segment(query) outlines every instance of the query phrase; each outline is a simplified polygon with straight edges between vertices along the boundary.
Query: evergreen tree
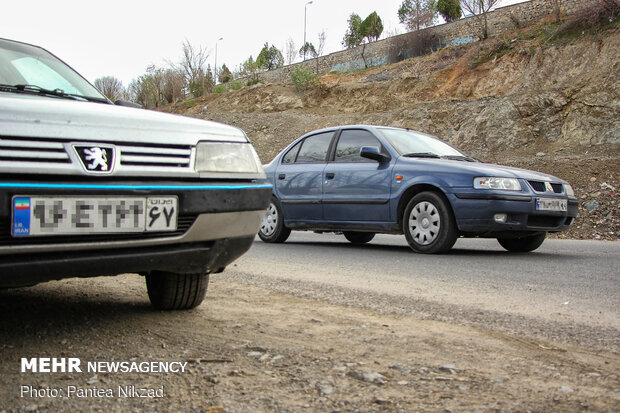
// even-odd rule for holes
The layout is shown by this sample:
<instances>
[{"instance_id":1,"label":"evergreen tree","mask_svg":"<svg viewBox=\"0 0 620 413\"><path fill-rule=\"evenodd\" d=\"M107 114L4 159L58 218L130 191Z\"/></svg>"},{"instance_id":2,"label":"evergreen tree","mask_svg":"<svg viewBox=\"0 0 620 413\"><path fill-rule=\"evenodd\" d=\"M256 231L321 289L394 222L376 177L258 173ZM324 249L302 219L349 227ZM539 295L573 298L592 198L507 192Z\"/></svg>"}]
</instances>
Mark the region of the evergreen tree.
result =
<instances>
[{"instance_id":1,"label":"evergreen tree","mask_svg":"<svg viewBox=\"0 0 620 413\"><path fill-rule=\"evenodd\" d=\"M233 79L233 76L231 72L228 67L224 64L220 70L218 74L218 79L219 83L227 83Z\"/></svg>"},{"instance_id":2,"label":"evergreen tree","mask_svg":"<svg viewBox=\"0 0 620 413\"><path fill-rule=\"evenodd\" d=\"M364 35L362 31L362 20L360 16L353 12L348 19L348 27L343 40L342 45L348 49L353 48L360 45L363 41Z\"/></svg>"},{"instance_id":3,"label":"evergreen tree","mask_svg":"<svg viewBox=\"0 0 620 413\"><path fill-rule=\"evenodd\" d=\"M436 7L439 14L443 17L446 22L452 22L461 18L462 14L462 8L461 10L460 0L437 0Z\"/></svg>"},{"instance_id":4,"label":"evergreen tree","mask_svg":"<svg viewBox=\"0 0 620 413\"><path fill-rule=\"evenodd\" d=\"M435 0L403 0L398 10L399 21L407 27L411 31L417 31L421 29L432 25L434 21L437 12Z\"/></svg>"},{"instance_id":5,"label":"evergreen tree","mask_svg":"<svg viewBox=\"0 0 620 413\"><path fill-rule=\"evenodd\" d=\"M284 58L281 52L274 45L270 46L266 42L264 46L259 54L256 60L258 66L266 70L271 70L277 68L282 67L284 63Z\"/></svg>"},{"instance_id":6,"label":"evergreen tree","mask_svg":"<svg viewBox=\"0 0 620 413\"><path fill-rule=\"evenodd\" d=\"M304 56L309 55L314 58L318 57L318 54L313 44L309 42L305 42L307 43L299 50L299 55L302 57L306 57Z\"/></svg>"},{"instance_id":7,"label":"evergreen tree","mask_svg":"<svg viewBox=\"0 0 620 413\"><path fill-rule=\"evenodd\" d=\"M367 16L367 18L361 23L361 31L363 36L367 38L369 42L378 40L381 35L383 31L383 25L381 20L376 11Z\"/></svg>"}]
</instances>

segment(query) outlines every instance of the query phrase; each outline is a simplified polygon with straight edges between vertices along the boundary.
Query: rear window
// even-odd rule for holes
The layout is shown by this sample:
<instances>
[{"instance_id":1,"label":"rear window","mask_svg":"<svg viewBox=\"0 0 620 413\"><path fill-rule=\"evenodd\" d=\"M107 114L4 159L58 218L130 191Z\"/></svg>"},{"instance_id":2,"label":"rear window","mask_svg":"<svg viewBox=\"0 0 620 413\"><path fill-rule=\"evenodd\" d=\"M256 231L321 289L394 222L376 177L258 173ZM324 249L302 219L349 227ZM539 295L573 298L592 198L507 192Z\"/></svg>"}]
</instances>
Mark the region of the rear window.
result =
<instances>
[{"instance_id":1,"label":"rear window","mask_svg":"<svg viewBox=\"0 0 620 413\"><path fill-rule=\"evenodd\" d=\"M325 162L331 141L333 136L333 132L326 132L311 136L305 139L297 156L296 163L302 163Z\"/></svg>"}]
</instances>

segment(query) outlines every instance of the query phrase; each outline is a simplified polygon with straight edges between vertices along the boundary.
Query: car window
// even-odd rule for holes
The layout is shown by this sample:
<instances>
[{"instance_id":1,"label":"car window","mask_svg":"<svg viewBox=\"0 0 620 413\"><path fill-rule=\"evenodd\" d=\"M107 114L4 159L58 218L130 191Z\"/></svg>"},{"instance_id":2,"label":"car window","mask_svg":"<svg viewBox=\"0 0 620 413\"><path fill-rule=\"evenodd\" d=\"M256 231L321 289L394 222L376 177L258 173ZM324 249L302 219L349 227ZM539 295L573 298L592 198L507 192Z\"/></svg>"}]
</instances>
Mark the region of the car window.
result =
<instances>
[{"instance_id":1,"label":"car window","mask_svg":"<svg viewBox=\"0 0 620 413\"><path fill-rule=\"evenodd\" d=\"M62 89L65 93L78 94L82 92L75 87L51 68L41 61L33 57L23 57L12 62L13 66L17 69L27 84L35 85L52 90L58 88Z\"/></svg>"},{"instance_id":2,"label":"car window","mask_svg":"<svg viewBox=\"0 0 620 413\"><path fill-rule=\"evenodd\" d=\"M299 142L290 149L282 158L282 164L287 164L294 163L300 148L302 142Z\"/></svg>"},{"instance_id":3,"label":"car window","mask_svg":"<svg viewBox=\"0 0 620 413\"><path fill-rule=\"evenodd\" d=\"M421 153L426 153L441 156L465 156L463 153L454 148L435 137L414 131L398 129L377 128L383 135L401 155Z\"/></svg>"},{"instance_id":4,"label":"car window","mask_svg":"<svg viewBox=\"0 0 620 413\"><path fill-rule=\"evenodd\" d=\"M379 147L382 153L386 152L377 138L373 136L370 132L365 130L356 129L354 130L343 130L340 135L336 149L334 161L337 162L370 162L370 160L360 156L360 151L363 146L374 146Z\"/></svg>"},{"instance_id":5,"label":"car window","mask_svg":"<svg viewBox=\"0 0 620 413\"><path fill-rule=\"evenodd\" d=\"M65 93L105 100L103 95L76 72L52 54L41 48L21 43L8 41L0 39L0 83L10 86L23 85L28 85L51 90L58 89Z\"/></svg>"},{"instance_id":6,"label":"car window","mask_svg":"<svg viewBox=\"0 0 620 413\"><path fill-rule=\"evenodd\" d=\"M333 136L333 132L326 132L315 135L309 137L304 140L296 160L297 164L298 163L325 162L330 144Z\"/></svg>"}]
</instances>

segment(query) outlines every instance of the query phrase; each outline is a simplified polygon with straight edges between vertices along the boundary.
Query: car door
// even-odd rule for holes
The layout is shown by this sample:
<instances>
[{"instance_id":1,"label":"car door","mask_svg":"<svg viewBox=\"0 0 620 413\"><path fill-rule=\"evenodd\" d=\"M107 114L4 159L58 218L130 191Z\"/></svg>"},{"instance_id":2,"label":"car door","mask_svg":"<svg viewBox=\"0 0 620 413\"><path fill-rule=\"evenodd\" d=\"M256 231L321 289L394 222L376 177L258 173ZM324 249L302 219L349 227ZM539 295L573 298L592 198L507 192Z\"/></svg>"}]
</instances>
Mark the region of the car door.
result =
<instances>
[{"instance_id":1,"label":"car door","mask_svg":"<svg viewBox=\"0 0 620 413\"><path fill-rule=\"evenodd\" d=\"M337 221L341 222L362 221L387 222L390 218L389 213L390 184L393 162L381 162L361 157L359 152L363 146L372 146L379 147L382 152L388 154L378 139L370 131L363 129L343 129L338 137L332 161L327 164L324 173L323 198L324 220L329 221Z\"/></svg>"},{"instance_id":2,"label":"car door","mask_svg":"<svg viewBox=\"0 0 620 413\"><path fill-rule=\"evenodd\" d=\"M309 136L298 143L285 154L276 172L275 180L276 190L279 196L285 221L314 221L323 219L322 197L323 177L327 156L334 133L334 130Z\"/></svg>"}]
</instances>

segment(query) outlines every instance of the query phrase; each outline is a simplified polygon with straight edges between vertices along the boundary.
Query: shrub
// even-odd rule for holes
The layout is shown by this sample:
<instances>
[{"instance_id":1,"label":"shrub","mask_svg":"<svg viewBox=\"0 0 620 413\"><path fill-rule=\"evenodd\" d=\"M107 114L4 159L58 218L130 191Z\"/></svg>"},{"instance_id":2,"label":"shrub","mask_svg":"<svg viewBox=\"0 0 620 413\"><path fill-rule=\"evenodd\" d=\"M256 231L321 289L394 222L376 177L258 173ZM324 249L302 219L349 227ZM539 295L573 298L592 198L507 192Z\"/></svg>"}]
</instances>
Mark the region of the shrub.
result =
<instances>
[{"instance_id":1,"label":"shrub","mask_svg":"<svg viewBox=\"0 0 620 413\"><path fill-rule=\"evenodd\" d=\"M219 84L215 86L213 92L217 94L225 93L228 90L226 84Z\"/></svg>"},{"instance_id":2,"label":"shrub","mask_svg":"<svg viewBox=\"0 0 620 413\"><path fill-rule=\"evenodd\" d=\"M243 82L240 80L233 80L235 81L230 81L228 84L230 89L234 90L238 90L242 88L243 86Z\"/></svg>"},{"instance_id":3,"label":"shrub","mask_svg":"<svg viewBox=\"0 0 620 413\"><path fill-rule=\"evenodd\" d=\"M617 0L599 0L583 8L579 11L558 30L562 32L578 29L584 30L599 25L604 25L613 22L620 14L620 2Z\"/></svg>"},{"instance_id":4,"label":"shrub","mask_svg":"<svg viewBox=\"0 0 620 413\"><path fill-rule=\"evenodd\" d=\"M301 91L309 89L315 87L318 83L318 77L305 67L298 67L290 73L291 79L297 91Z\"/></svg>"},{"instance_id":5,"label":"shrub","mask_svg":"<svg viewBox=\"0 0 620 413\"><path fill-rule=\"evenodd\" d=\"M433 46L440 46L436 39L431 37L428 31L424 30L419 30L402 35L395 38L390 42L390 46L388 52L388 61L391 63L395 63L406 59L423 55L431 52Z\"/></svg>"}]
</instances>

